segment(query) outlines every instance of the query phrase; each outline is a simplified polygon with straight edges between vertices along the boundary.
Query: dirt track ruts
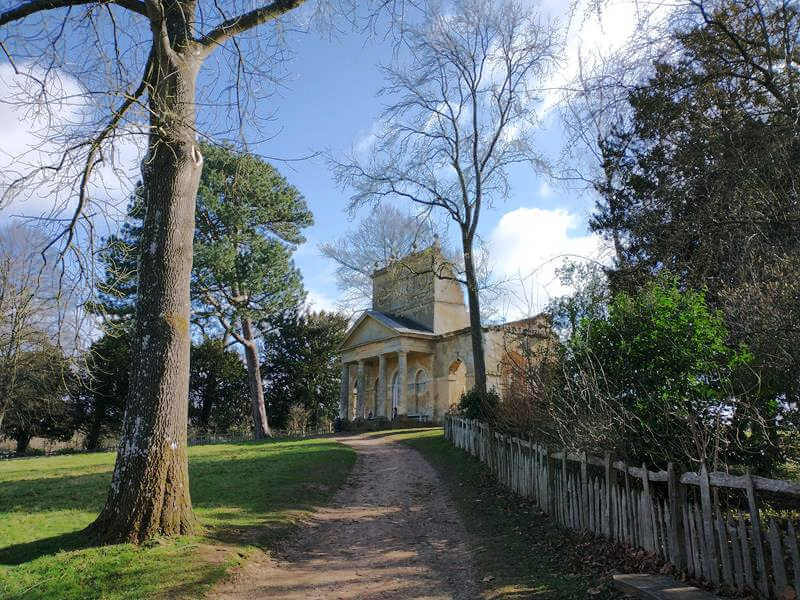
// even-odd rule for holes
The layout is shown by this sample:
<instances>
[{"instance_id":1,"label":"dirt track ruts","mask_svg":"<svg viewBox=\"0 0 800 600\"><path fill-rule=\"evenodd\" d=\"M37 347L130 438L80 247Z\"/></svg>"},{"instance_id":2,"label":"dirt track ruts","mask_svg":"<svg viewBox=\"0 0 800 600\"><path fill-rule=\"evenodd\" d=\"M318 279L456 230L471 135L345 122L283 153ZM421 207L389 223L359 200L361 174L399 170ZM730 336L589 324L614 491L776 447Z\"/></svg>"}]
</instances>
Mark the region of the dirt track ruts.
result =
<instances>
[{"instance_id":1,"label":"dirt track ruts","mask_svg":"<svg viewBox=\"0 0 800 600\"><path fill-rule=\"evenodd\" d=\"M244 565L232 578L213 590L209 597L223 600L267 598L272 599L473 599L479 596L467 535L461 520L434 469L414 449L379 436L353 436L338 439L358 452L357 460L346 484L335 494L331 504L315 513L311 521L287 545L280 557L257 556Z\"/></svg>"}]
</instances>

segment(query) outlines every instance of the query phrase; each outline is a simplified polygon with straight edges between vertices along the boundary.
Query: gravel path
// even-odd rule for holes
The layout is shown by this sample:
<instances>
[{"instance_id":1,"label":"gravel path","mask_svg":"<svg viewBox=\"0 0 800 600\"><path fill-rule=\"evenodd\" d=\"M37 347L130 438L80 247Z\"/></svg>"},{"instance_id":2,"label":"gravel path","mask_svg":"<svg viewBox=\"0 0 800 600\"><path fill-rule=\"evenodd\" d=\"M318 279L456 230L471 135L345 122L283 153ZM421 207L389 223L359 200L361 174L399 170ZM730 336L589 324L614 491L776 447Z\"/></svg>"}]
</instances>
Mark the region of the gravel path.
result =
<instances>
[{"instance_id":1,"label":"gravel path","mask_svg":"<svg viewBox=\"0 0 800 600\"><path fill-rule=\"evenodd\" d=\"M210 598L225 600L266 598L273 599L459 599L470 600L478 597L474 568L464 527L434 469L412 448L388 441L387 437L354 437L338 438L357 451L358 457L348 482L335 494L331 506L317 511L308 527L303 528L278 559L262 555L250 561L229 580L211 592Z\"/></svg>"}]
</instances>

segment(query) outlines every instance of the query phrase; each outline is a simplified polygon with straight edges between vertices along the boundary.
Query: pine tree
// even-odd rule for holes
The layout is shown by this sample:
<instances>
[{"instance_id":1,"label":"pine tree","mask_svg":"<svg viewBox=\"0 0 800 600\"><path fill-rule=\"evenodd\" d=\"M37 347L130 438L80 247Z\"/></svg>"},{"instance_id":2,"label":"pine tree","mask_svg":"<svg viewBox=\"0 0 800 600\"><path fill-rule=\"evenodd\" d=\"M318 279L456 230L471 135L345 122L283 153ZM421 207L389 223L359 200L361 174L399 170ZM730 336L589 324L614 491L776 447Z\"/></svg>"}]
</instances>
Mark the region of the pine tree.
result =
<instances>
[{"instance_id":1,"label":"pine tree","mask_svg":"<svg viewBox=\"0 0 800 600\"><path fill-rule=\"evenodd\" d=\"M260 438L270 435L261 376L258 341L260 329L268 328L270 320L283 312L296 309L305 297L301 276L290 258L295 246L304 241L301 230L314 222L301 193L292 186L269 164L250 154L237 153L228 148L202 146L205 162L198 194L195 236L195 257L192 288L196 319L217 322L226 336L231 335L243 348L247 364L252 406L254 437Z\"/></svg>"}]
</instances>

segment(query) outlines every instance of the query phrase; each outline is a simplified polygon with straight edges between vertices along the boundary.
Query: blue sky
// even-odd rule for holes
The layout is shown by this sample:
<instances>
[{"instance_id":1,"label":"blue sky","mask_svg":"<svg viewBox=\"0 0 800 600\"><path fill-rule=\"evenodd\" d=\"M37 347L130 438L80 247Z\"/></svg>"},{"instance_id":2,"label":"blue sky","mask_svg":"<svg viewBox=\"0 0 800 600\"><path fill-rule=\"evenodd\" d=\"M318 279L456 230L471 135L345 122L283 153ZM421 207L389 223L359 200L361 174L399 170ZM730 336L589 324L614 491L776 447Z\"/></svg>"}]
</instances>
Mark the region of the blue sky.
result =
<instances>
[{"instance_id":1,"label":"blue sky","mask_svg":"<svg viewBox=\"0 0 800 600\"><path fill-rule=\"evenodd\" d=\"M257 139L270 138L249 148L263 156L291 159L319 152L343 153L368 136L381 112L383 100L376 95L383 83L377 64L392 61L392 42L353 32L332 37L317 33L288 32L286 42L295 54L286 65L287 76L268 101L275 118ZM518 316L526 302L540 307L550 296L564 291L554 281L553 269L558 263L549 259L565 252L595 257L599 251L597 240L588 235L586 221L595 198L576 189L564 189L522 165L511 172L512 188L508 198L483 214L479 233L489 242L495 267L501 276L512 277L536 272L520 295L529 297L512 300L506 310L508 317ZM338 237L354 226L345 211L349 192L338 188L322 156L301 161L274 161L287 178L303 192L315 217L315 225L307 231L308 241L296 252L296 261L303 274L312 304L319 308L333 308L338 296L332 264L318 253L318 244ZM620 0L599 20L586 19L573 26L568 45L568 58L556 79L565 80L574 69L577 53L621 44L632 29L634 4ZM14 153L25 146L36 127L29 115L0 103L0 116L6 131L5 155L0 147L0 167L10 163ZM557 156L561 146L561 128L556 111L550 113L538 141L542 153ZM0 221L18 213L35 214L46 210L42 200L0 208ZM12 94L15 81L7 65L0 64L0 100ZM546 9L557 15L567 4L559 0L548 0ZM123 184L112 188L112 193L123 206L127 195ZM136 166L135 153L123 153L123 159Z\"/></svg>"},{"instance_id":2,"label":"blue sky","mask_svg":"<svg viewBox=\"0 0 800 600\"><path fill-rule=\"evenodd\" d=\"M376 95L384 83L377 65L392 60L391 40L369 39L356 33L331 39L312 33L288 39L296 53L289 68L292 74L275 98L275 107L280 123L280 132L274 139L254 147L262 155L291 158L319 151L345 152L368 136L380 114L384 100ZM575 189L566 189L526 166L518 166L511 173L512 188L508 198L483 214L480 230L482 236L492 244L496 268L510 277L519 272L525 275L552 255L570 251L596 255L596 241L587 237L587 217L595 200L589 193ZM304 193L315 216L315 225L307 232L308 242L297 251L296 260L302 271L313 303L326 308L334 304L338 294L333 276L333 265L319 254L318 244L339 236L354 225L345 211L349 194L337 186L323 157L300 162L283 163L281 168L290 181ZM561 129L558 115L554 111L546 120L546 129L539 135L539 149L555 157L561 149ZM534 285L540 304L551 294L563 291L553 280L552 269L545 269ZM516 312L512 306L509 315Z\"/></svg>"}]
</instances>

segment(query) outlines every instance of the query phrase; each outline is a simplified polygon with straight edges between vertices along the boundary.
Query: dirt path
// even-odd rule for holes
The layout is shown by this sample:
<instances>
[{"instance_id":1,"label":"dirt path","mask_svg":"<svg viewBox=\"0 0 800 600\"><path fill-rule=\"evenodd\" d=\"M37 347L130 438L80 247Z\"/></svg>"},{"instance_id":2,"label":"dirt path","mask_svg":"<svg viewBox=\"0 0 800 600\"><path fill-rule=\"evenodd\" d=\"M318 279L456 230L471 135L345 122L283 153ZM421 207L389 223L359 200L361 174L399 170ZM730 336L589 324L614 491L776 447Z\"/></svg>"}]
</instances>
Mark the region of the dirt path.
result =
<instances>
[{"instance_id":1,"label":"dirt path","mask_svg":"<svg viewBox=\"0 0 800 600\"><path fill-rule=\"evenodd\" d=\"M478 596L473 565L465 530L435 471L416 451L404 445L389 442L386 437L357 437L339 438L358 452L358 458L348 482L336 494L330 507L319 510L309 527L304 527L278 560L264 555L249 562L230 580L209 594L214 599L231 600L263 598L274 599L474 599Z\"/></svg>"}]
</instances>

